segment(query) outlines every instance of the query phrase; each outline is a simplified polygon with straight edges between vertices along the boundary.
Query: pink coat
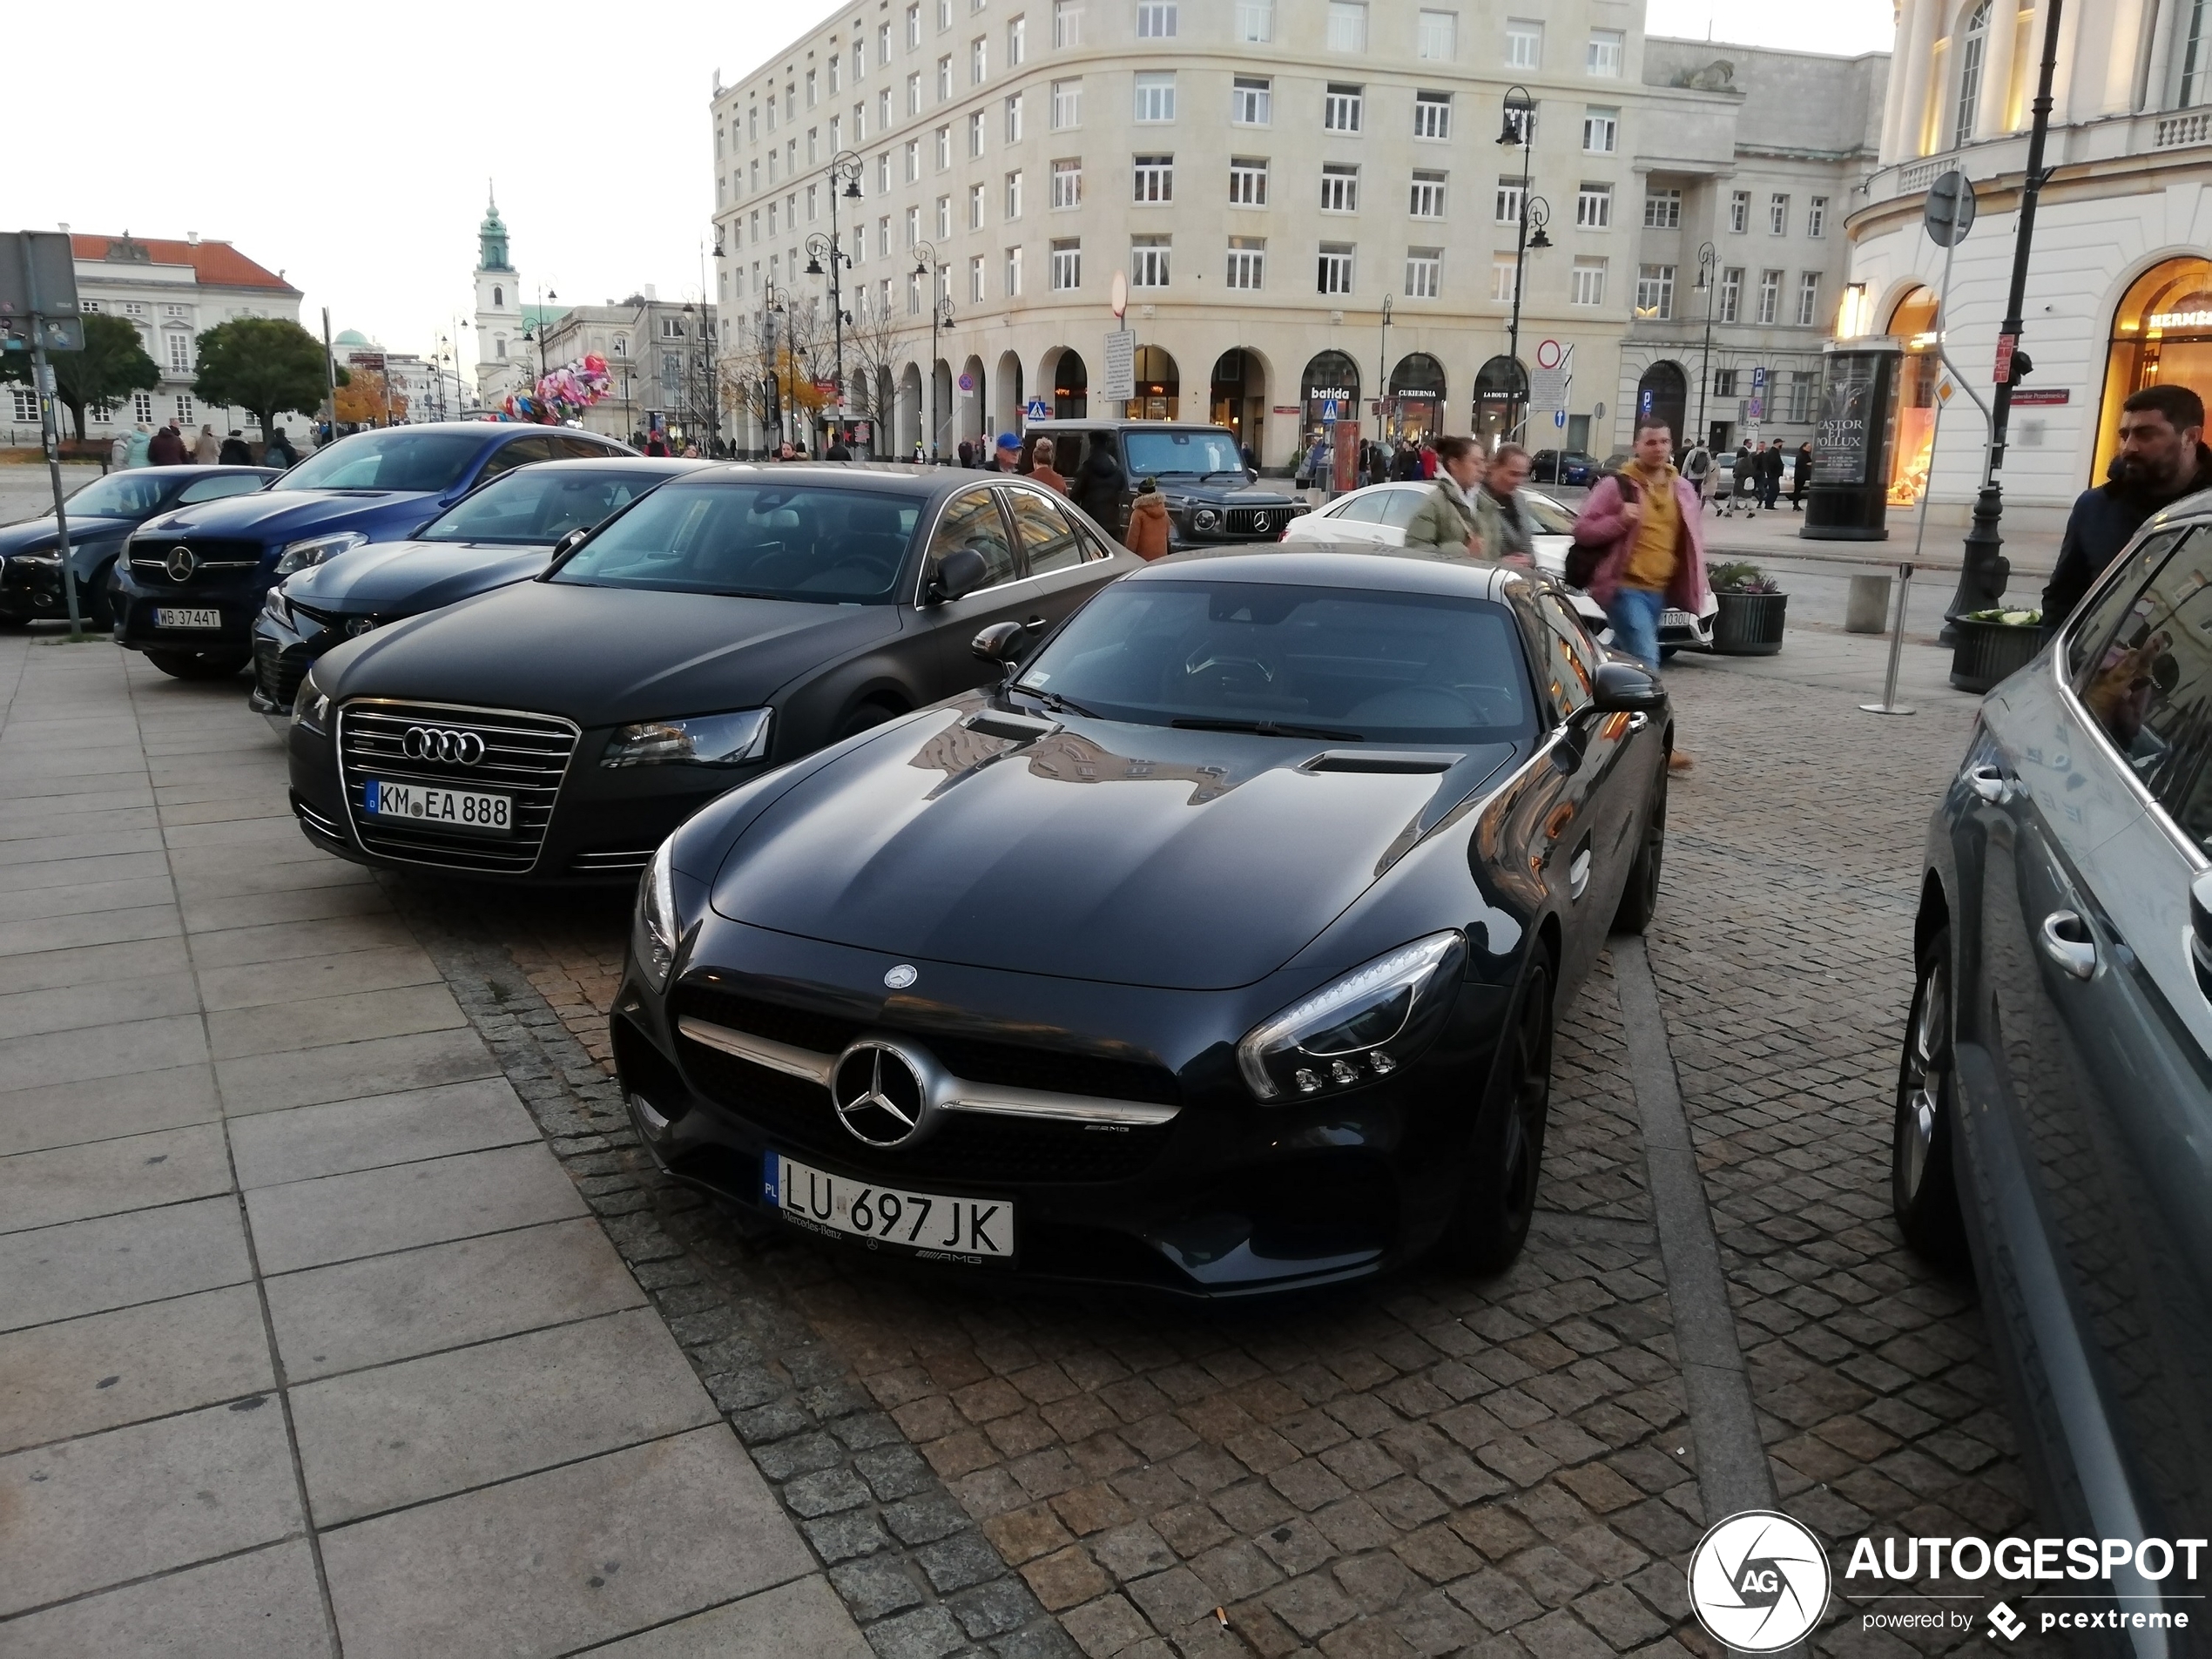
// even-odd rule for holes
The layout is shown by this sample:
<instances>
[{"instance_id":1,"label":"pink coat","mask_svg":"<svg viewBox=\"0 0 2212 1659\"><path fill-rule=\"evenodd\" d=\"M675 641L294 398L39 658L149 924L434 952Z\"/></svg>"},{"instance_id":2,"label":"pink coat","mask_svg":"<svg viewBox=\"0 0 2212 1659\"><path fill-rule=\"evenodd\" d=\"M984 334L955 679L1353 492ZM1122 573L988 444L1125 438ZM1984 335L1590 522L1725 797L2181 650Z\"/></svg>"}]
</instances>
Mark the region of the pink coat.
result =
<instances>
[{"instance_id":1,"label":"pink coat","mask_svg":"<svg viewBox=\"0 0 2212 1659\"><path fill-rule=\"evenodd\" d=\"M1633 547L1637 526L1629 523L1623 516L1624 500L1616 478L1609 474L1592 489L1576 522L1576 539L1610 546L1585 590L1602 605L1609 604L1621 584ZM1694 486L1677 475L1674 482L1680 527L1678 547L1683 555L1665 595L1670 607L1700 614L1709 590L1704 565L1702 505Z\"/></svg>"}]
</instances>

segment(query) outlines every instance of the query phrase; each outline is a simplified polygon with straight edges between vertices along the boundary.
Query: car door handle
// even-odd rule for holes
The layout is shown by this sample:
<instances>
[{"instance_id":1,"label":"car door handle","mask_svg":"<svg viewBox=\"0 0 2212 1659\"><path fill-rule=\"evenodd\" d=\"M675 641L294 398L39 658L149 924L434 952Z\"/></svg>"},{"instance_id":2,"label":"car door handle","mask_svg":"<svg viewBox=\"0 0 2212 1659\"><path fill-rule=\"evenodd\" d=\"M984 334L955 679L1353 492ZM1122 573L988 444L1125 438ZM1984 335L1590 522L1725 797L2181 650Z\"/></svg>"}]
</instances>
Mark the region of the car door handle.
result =
<instances>
[{"instance_id":1,"label":"car door handle","mask_svg":"<svg viewBox=\"0 0 2212 1659\"><path fill-rule=\"evenodd\" d=\"M1980 799L1989 804L2000 804L2006 799L2007 792L2007 781L1999 768L1992 765L1984 765L1973 768L1968 774L1969 786Z\"/></svg>"},{"instance_id":2,"label":"car door handle","mask_svg":"<svg viewBox=\"0 0 2212 1659\"><path fill-rule=\"evenodd\" d=\"M1032 631L1041 629L1047 625L1048 618L1042 615L1033 615L1027 619L1024 624L1025 628Z\"/></svg>"},{"instance_id":3,"label":"car door handle","mask_svg":"<svg viewBox=\"0 0 2212 1659\"><path fill-rule=\"evenodd\" d=\"M1575 854L1569 866L1568 879L1570 899L1579 900L1588 886L1593 856L1590 847L1586 843Z\"/></svg>"},{"instance_id":4,"label":"car door handle","mask_svg":"<svg viewBox=\"0 0 2212 1659\"><path fill-rule=\"evenodd\" d=\"M2091 979L2097 967L2098 953L2094 941L2087 937L2088 929L2078 913L2067 910L2057 910L2046 916L2040 928L2040 939L2044 952L2050 959L2077 979Z\"/></svg>"}]
</instances>

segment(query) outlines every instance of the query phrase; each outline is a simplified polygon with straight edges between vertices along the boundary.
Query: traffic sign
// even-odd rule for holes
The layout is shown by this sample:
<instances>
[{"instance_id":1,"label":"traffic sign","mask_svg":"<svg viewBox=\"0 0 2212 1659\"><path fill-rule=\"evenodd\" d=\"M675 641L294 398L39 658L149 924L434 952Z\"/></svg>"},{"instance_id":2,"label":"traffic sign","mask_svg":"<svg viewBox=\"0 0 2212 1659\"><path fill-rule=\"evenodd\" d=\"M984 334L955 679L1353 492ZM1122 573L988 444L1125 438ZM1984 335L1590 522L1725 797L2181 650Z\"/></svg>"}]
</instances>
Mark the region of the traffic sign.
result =
<instances>
[{"instance_id":1,"label":"traffic sign","mask_svg":"<svg viewBox=\"0 0 2212 1659\"><path fill-rule=\"evenodd\" d=\"M1965 238L1975 220L1979 206L1971 183L1964 173L1955 169L1945 172L1930 185L1924 202L1924 226L1932 240L1940 246L1952 247Z\"/></svg>"},{"instance_id":2,"label":"traffic sign","mask_svg":"<svg viewBox=\"0 0 2212 1659\"><path fill-rule=\"evenodd\" d=\"M1026 404L1025 417L1032 421L1049 418L1049 408L1042 396L1032 396Z\"/></svg>"},{"instance_id":3,"label":"traffic sign","mask_svg":"<svg viewBox=\"0 0 2212 1659\"><path fill-rule=\"evenodd\" d=\"M1109 302L1112 314L1118 321L1125 316L1128 302L1128 284L1125 273L1116 270L1112 276L1109 290Z\"/></svg>"},{"instance_id":4,"label":"traffic sign","mask_svg":"<svg viewBox=\"0 0 2212 1659\"><path fill-rule=\"evenodd\" d=\"M1762 396L1755 395L1747 401L1746 417L1747 421L1755 422L1763 419L1764 401Z\"/></svg>"},{"instance_id":5,"label":"traffic sign","mask_svg":"<svg viewBox=\"0 0 2212 1659\"><path fill-rule=\"evenodd\" d=\"M1136 342L1134 331L1122 327L1106 335L1103 381L1100 395L1109 401L1125 401L1136 396L1135 368Z\"/></svg>"},{"instance_id":6,"label":"traffic sign","mask_svg":"<svg viewBox=\"0 0 2212 1659\"><path fill-rule=\"evenodd\" d=\"M1339 405L1337 399L1330 398L1324 401L1321 417L1324 424L1332 424L1339 419Z\"/></svg>"},{"instance_id":7,"label":"traffic sign","mask_svg":"<svg viewBox=\"0 0 2212 1659\"><path fill-rule=\"evenodd\" d=\"M958 389L964 393L972 391L975 388L973 374L964 372L958 376L957 382Z\"/></svg>"},{"instance_id":8,"label":"traffic sign","mask_svg":"<svg viewBox=\"0 0 2212 1659\"><path fill-rule=\"evenodd\" d=\"M1555 428L1563 428L1567 421L1567 412L1563 409L1554 410L1553 419Z\"/></svg>"},{"instance_id":9,"label":"traffic sign","mask_svg":"<svg viewBox=\"0 0 2212 1659\"><path fill-rule=\"evenodd\" d=\"M1764 388L1767 381L1767 368L1762 365L1752 368L1750 382L1754 388Z\"/></svg>"},{"instance_id":10,"label":"traffic sign","mask_svg":"<svg viewBox=\"0 0 2212 1659\"><path fill-rule=\"evenodd\" d=\"M1548 369L1557 368L1562 361L1562 347L1556 340L1545 339L1536 347L1535 361L1538 368Z\"/></svg>"}]
</instances>

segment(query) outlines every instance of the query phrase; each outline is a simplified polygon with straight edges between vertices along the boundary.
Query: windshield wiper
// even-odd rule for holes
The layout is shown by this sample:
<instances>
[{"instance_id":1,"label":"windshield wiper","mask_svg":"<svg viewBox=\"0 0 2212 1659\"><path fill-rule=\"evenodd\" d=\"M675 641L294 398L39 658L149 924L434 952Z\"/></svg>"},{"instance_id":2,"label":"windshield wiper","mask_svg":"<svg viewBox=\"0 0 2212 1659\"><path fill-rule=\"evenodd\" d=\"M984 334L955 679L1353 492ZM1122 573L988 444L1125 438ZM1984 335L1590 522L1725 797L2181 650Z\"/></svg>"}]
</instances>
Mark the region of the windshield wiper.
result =
<instances>
[{"instance_id":1,"label":"windshield wiper","mask_svg":"<svg viewBox=\"0 0 2212 1659\"><path fill-rule=\"evenodd\" d=\"M1169 723L1175 729L1249 732L1264 736L1361 742L1365 740L1362 733L1341 729L1271 721L1200 718L1176 718Z\"/></svg>"},{"instance_id":2,"label":"windshield wiper","mask_svg":"<svg viewBox=\"0 0 2212 1659\"><path fill-rule=\"evenodd\" d=\"M1017 683L1015 689L1035 698L1051 713L1073 712L1082 717L1095 718L1107 718L1056 692L1047 691Z\"/></svg>"},{"instance_id":3,"label":"windshield wiper","mask_svg":"<svg viewBox=\"0 0 2212 1659\"><path fill-rule=\"evenodd\" d=\"M1244 479L1246 475L1245 470L1241 468L1217 469L1204 474L1201 478L1202 482L1217 476Z\"/></svg>"}]
</instances>

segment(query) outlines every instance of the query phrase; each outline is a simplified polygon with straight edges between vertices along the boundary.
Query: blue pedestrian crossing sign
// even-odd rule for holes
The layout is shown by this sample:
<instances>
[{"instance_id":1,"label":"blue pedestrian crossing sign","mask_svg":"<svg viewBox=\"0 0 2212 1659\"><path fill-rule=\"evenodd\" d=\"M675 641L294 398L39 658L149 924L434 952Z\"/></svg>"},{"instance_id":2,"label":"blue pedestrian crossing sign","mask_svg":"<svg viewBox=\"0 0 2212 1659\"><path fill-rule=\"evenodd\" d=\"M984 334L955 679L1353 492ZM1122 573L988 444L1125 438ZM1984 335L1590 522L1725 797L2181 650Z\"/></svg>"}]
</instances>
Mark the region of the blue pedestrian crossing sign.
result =
<instances>
[{"instance_id":1,"label":"blue pedestrian crossing sign","mask_svg":"<svg viewBox=\"0 0 2212 1659\"><path fill-rule=\"evenodd\" d=\"M1044 400L1040 396L1033 396L1027 402L1025 413L1027 419L1035 421L1049 418L1050 411Z\"/></svg>"},{"instance_id":2,"label":"blue pedestrian crossing sign","mask_svg":"<svg viewBox=\"0 0 2212 1659\"><path fill-rule=\"evenodd\" d=\"M1332 398L1325 400L1322 409L1321 419L1325 424L1335 423L1339 418L1339 408L1338 400Z\"/></svg>"}]
</instances>

